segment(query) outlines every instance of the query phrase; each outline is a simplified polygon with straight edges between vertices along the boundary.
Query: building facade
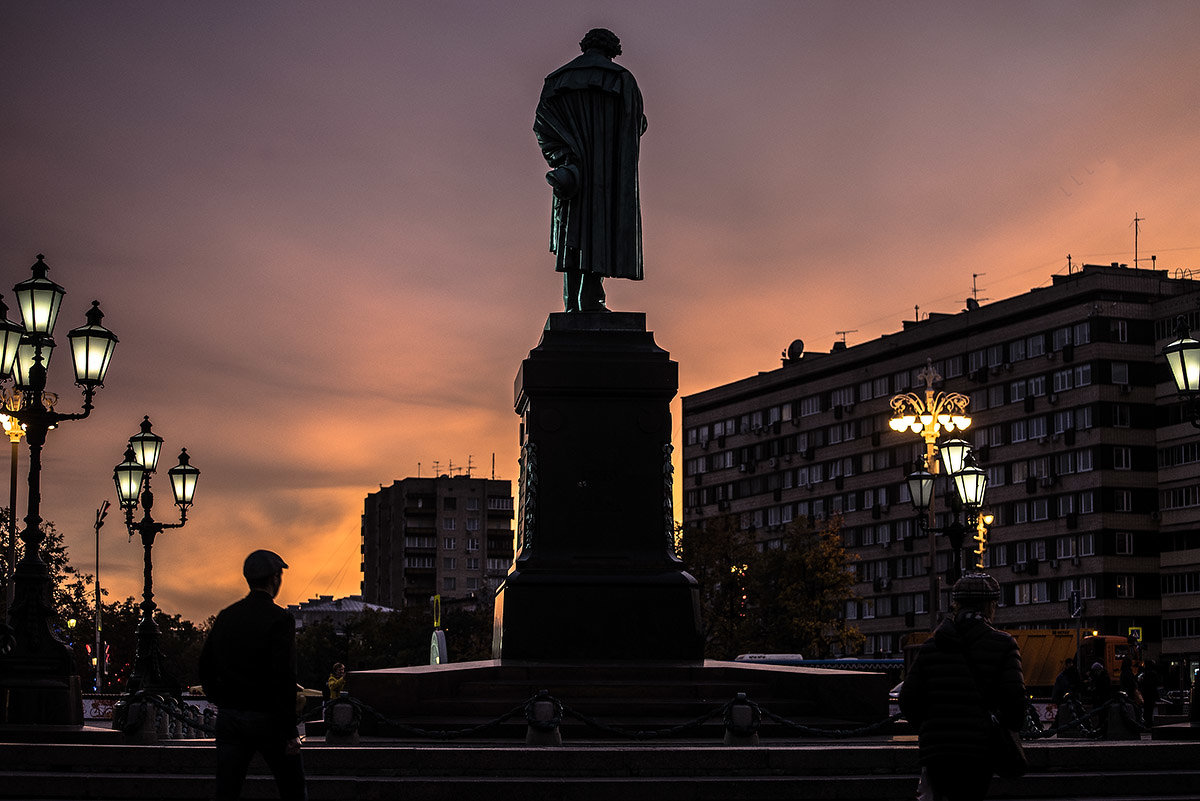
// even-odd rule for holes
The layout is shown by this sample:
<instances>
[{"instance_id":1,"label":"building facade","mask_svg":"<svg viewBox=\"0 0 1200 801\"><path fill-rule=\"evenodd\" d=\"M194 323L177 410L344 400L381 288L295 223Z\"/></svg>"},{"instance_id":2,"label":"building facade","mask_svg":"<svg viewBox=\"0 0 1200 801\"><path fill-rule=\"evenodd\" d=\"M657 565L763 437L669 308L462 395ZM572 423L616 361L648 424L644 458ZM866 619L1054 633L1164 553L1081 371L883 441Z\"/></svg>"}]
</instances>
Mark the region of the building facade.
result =
<instances>
[{"instance_id":1,"label":"building facade","mask_svg":"<svg viewBox=\"0 0 1200 801\"><path fill-rule=\"evenodd\" d=\"M389 607L364 602L360 595L353 595L342 598L335 598L331 595L321 595L298 604L289 605L287 609L295 619L297 630L322 621L329 621L337 633L343 633L347 624L364 612L369 611L388 613L397 611Z\"/></svg>"},{"instance_id":2,"label":"building facade","mask_svg":"<svg viewBox=\"0 0 1200 801\"><path fill-rule=\"evenodd\" d=\"M367 496L362 517L362 599L369 603L396 608L428 604L431 596L438 594L448 599L467 598L483 592L493 592L513 563L513 501L511 481L444 475L433 478L406 478Z\"/></svg>"},{"instance_id":3,"label":"building facade","mask_svg":"<svg viewBox=\"0 0 1200 801\"><path fill-rule=\"evenodd\" d=\"M1184 417L1160 349L1174 338L1174 317L1188 314L1199 329L1200 282L1153 270L1088 265L1024 295L904 324L903 330L854 347L837 344L829 353L807 353L795 342L779 368L683 398L683 502L684 529L718 515L736 514L763 547L773 547L779 528L797 518L841 518L843 541L854 558L858 598L844 610L866 636L868 654L898 654L904 634L930 628L930 545L916 523L904 479L922 463L926 446L919 435L890 429L892 396L925 390L917 375L928 363L942 378L937 390L966 394L973 423L964 434L989 479L985 509L995 517L981 561L1004 588L998 624L1011 628L1067 628L1111 634L1139 633L1149 653L1168 662L1170 686L1188 686L1200 665L1200 433ZM949 545L936 536L937 609L948 609ZM1073 619L1068 607L1074 592L1083 600L1083 615ZM938 502L954 492L939 476ZM935 525L949 522L942 510ZM975 559L968 546L963 562Z\"/></svg>"}]
</instances>

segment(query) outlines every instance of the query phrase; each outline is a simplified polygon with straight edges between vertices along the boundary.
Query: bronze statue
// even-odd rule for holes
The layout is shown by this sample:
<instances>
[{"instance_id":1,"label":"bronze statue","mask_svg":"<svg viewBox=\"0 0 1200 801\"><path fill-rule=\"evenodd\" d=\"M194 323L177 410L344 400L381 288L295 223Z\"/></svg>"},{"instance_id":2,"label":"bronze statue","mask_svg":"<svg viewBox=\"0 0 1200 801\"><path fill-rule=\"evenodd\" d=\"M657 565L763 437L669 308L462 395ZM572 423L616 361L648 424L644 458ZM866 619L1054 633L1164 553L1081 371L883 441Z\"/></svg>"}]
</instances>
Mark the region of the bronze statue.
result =
<instances>
[{"instance_id":1,"label":"bronze statue","mask_svg":"<svg viewBox=\"0 0 1200 801\"><path fill-rule=\"evenodd\" d=\"M536 111L534 129L543 155L551 168L545 177L554 191L550 250L556 254L556 270L564 274L564 302L566 312L607 312L602 281L605 276L641 280L643 275L638 168L639 139L647 126L641 95L632 73L611 60L622 52L619 39L607 29L593 29L579 42L583 54L547 76Z\"/></svg>"}]
</instances>

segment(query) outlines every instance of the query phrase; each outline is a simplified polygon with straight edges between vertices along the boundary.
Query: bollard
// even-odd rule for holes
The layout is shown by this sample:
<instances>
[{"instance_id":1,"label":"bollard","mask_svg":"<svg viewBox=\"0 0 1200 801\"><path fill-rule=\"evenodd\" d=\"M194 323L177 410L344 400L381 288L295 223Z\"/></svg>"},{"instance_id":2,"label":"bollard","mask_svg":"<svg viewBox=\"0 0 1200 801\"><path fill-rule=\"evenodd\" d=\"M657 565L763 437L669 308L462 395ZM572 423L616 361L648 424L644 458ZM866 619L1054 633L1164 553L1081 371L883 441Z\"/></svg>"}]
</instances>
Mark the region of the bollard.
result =
<instances>
[{"instance_id":1,"label":"bollard","mask_svg":"<svg viewBox=\"0 0 1200 801\"><path fill-rule=\"evenodd\" d=\"M124 735L125 742L131 744L156 744L160 738L155 706L141 697L135 696L121 700L114 706L113 719L113 728L119 729Z\"/></svg>"},{"instance_id":2,"label":"bollard","mask_svg":"<svg viewBox=\"0 0 1200 801\"><path fill-rule=\"evenodd\" d=\"M324 716L326 727L325 741L327 745L356 745L360 742L359 731L359 726L361 719L361 713L357 705L351 701L349 694L345 691L340 691L338 698L326 705Z\"/></svg>"},{"instance_id":3,"label":"bollard","mask_svg":"<svg viewBox=\"0 0 1200 801\"><path fill-rule=\"evenodd\" d=\"M540 690L535 698L527 705L525 710L527 722L526 744L533 746L562 746L562 740L559 725L561 721L561 705L545 690Z\"/></svg>"},{"instance_id":4,"label":"bollard","mask_svg":"<svg viewBox=\"0 0 1200 801\"><path fill-rule=\"evenodd\" d=\"M746 693L738 693L726 712L724 744L728 746L759 746L759 737L757 731L760 721L760 715L758 711L748 700Z\"/></svg>"},{"instance_id":5,"label":"bollard","mask_svg":"<svg viewBox=\"0 0 1200 801\"><path fill-rule=\"evenodd\" d=\"M1118 702L1107 709L1105 713L1108 717L1108 725L1105 740L1141 740L1141 727L1137 720L1137 709L1123 692L1118 694Z\"/></svg>"},{"instance_id":6,"label":"bollard","mask_svg":"<svg viewBox=\"0 0 1200 801\"><path fill-rule=\"evenodd\" d=\"M160 739L170 739L170 718L157 704L148 704L154 718L156 730Z\"/></svg>"}]
</instances>

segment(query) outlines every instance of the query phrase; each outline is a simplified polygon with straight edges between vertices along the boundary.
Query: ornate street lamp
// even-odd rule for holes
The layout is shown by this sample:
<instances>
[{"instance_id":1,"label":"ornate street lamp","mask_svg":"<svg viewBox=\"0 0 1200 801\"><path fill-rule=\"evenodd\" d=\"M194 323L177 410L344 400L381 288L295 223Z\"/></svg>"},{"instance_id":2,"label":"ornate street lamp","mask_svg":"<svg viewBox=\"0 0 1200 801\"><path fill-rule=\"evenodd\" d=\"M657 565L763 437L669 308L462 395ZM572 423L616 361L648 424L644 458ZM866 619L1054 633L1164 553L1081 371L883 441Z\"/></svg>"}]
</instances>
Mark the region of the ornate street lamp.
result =
<instances>
[{"instance_id":1,"label":"ornate street lamp","mask_svg":"<svg viewBox=\"0 0 1200 801\"><path fill-rule=\"evenodd\" d=\"M927 364L916 376L926 384L923 396L913 392L900 393L890 399L893 415L889 423L893 431L914 433L921 436L926 445L924 466L907 479L914 506L921 513L920 526L928 535L929 563L929 595L930 629L938 623L939 583L936 567L936 534L940 531L934 525L934 477L939 471L939 461L948 475L956 475L963 467L971 446L962 439L952 439L938 446L938 436L968 429L972 421L965 413L970 399L959 393L936 392L934 388L943 378L932 366L932 360L927 360ZM956 551L961 551L961 533ZM956 558L952 563L952 573L958 562ZM954 534L947 531L953 540Z\"/></svg>"},{"instance_id":2,"label":"ornate street lamp","mask_svg":"<svg viewBox=\"0 0 1200 801\"><path fill-rule=\"evenodd\" d=\"M75 354L75 383L83 389L83 404L80 413L57 412L58 395L46 391L48 362L54 346L52 335L65 290L47 277L49 268L39 254L30 278L13 287L24 324L0 323L0 369L11 370L15 386L0 391L5 413L23 430L30 450L28 510L20 536L25 554L14 569L14 600L9 608L8 637L12 647L0 657L0 694L9 700L0 709L0 723L82 724L82 708L78 675L69 649L54 630L55 613L51 601L52 578L40 550L45 536L41 529L40 502L41 453L48 431L66 422L89 417L97 388L101 387L118 338L99 323L103 316L96 301L86 315L86 324L68 334Z\"/></svg>"},{"instance_id":3,"label":"ornate street lamp","mask_svg":"<svg viewBox=\"0 0 1200 801\"><path fill-rule=\"evenodd\" d=\"M180 695L179 685L164 669L162 654L158 645L159 631L154 619L156 605L153 600L152 581L152 547L157 535L166 529L182 528L186 523L186 511L192 504L199 470L191 465L185 448L181 451L178 465L168 471L175 505L181 510L179 523L160 523L152 518L154 499L150 486L150 477L156 470L163 439L154 433L147 415L141 423L139 432L130 438L123 461L114 468L114 480L119 504L126 514L126 525L130 536L139 535L144 549L144 586L141 618L137 631L137 649L133 669L127 685L127 694L144 693ZM134 513L140 503L143 513L141 520L134 521Z\"/></svg>"},{"instance_id":4,"label":"ornate street lamp","mask_svg":"<svg viewBox=\"0 0 1200 801\"><path fill-rule=\"evenodd\" d=\"M1190 337L1190 332L1185 318L1181 315L1177 320L1175 333L1178 339L1164 347L1163 354L1171 370L1172 376L1178 392L1184 403L1184 414L1196 428L1200 428L1200 409L1197 405L1197 399L1200 394L1200 343Z\"/></svg>"}]
</instances>

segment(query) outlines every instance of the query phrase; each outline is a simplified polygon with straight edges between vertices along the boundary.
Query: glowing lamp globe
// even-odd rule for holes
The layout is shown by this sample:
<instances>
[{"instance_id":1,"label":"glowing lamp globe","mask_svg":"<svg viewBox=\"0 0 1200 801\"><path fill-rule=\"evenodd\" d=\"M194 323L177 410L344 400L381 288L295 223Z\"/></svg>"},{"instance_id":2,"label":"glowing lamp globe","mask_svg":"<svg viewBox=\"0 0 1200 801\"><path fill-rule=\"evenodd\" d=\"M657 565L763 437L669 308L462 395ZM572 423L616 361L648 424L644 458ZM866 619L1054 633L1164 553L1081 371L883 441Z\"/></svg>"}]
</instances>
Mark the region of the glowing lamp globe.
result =
<instances>
[{"instance_id":1,"label":"glowing lamp globe","mask_svg":"<svg viewBox=\"0 0 1200 801\"><path fill-rule=\"evenodd\" d=\"M189 463L189 457L185 447L179 455L179 464L168 471L171 482L175 504L185 511L192 503L195 490L200 471Z\"/></svg>"},{"instance_id":2,"label":"glowing lamp globe","mask_svg":"<svg viewBox=\"0 0 1200 801\"><path fill-rule=\"evenodd\" d=\"M38 254L36 263L32 267L33 277L17 284L14 289L25 330L34 334L52 334L65 291L65 289L48 278L48 267L43 260L44 256Z\"/></svg>"},{"instance_id":3,"label":"glowing lamp globe","mask_svg":"<svg viewBox=\"0 0 1200 801\"><path fill-rule=\"evenodd\" d=\"M136 459L132 446L126 448L123 462L114 468L114 480L116 487L119 505L124 509L134 509L138 504L138 497L147 471Z\"/></svg>"},{"instance_id":4,"label":"glowing lamp globe","mask_svg":"<svg viewBox=\"0 0 1200 801\"><path fill-rule=\"evenodd\" d=\"M40 349L42 369L47 368L55 346L54 340L47 335L26 333L21 338L13 365L12 372L15 385L19 390L32 386L32 374L37 355Z\"/></svg>"},{"instance_id":5,"label":"glowing lamp globe","mask_svg":"<svg viewBox=\"0 0 1200 801\"><path fill-rule=\"evenodd\" d=\"M68 334L73 355L76 383L85 387L101 387L118 339L115 334L100 324L104 316L97 301L93 301L92 306L86 314L86 325L71 330Z\"/></svg>"},{"instance_id":6,"label":"glowing lamp globe","mask_svg":"<svg viewBox=\"0 0 1200 801\"><path fill-rule=\"evenodd\" d=\"M129 444L135 460L148 472L153 473L156 469L162 445L163 439L152 432L150 419L146 415L140 425L140 432L130 438Z\"/></svg>"},{"instance_id":7,"label":"glowing lamp globe","mask_svg":"<svg viewBox=\"0 0 1200 801\"><path fill-rule=\"evenodd\" d=\"M922 468L910 474L906 480L909 490L913 507L916 511L921 512L927 511L931 505L934 491L934 476Z\"/></svg>"},{"instance_id":8,"label":"glowing lamp globe","mask_svg":"<svg viewBox=\"0 0 1200 801\"><path fill-rule=\"evenodd\" d=\"M1181 321L1177 331L1180 338L1164 347L1163 353L1171 370L1174 382L1179 393L1185 395L1193 395L1200 392L1200 342L1191 338L1187 325Z\"/></svg>"}]
</instances>

